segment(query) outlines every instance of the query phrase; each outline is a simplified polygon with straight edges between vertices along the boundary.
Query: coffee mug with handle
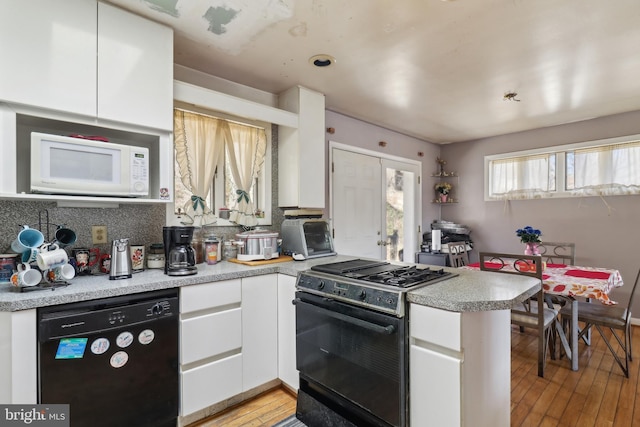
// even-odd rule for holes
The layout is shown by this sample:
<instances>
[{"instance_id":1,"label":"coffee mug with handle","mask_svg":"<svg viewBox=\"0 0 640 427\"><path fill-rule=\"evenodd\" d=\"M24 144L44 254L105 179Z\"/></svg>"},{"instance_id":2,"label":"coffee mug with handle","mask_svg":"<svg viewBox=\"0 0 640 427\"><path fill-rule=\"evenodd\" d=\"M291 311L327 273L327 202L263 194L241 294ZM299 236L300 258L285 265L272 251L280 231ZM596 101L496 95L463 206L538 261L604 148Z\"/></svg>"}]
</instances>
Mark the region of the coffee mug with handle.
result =
<instances>
[{"instance_id":1,"label":"coffee mug with handle","mask_svg":"<svg viewBox=\"0 0 640 427\"><path fill-rule=\"evenodd\" d=\"M16 287L29 287L38 285L42 279L42 274L37 269L32 269L28 263L20 263L17 267L18 271L11 276L11 284Z\"/></svg>"},{"instance_id":2,"label":"coffee mug with handle","mask_svg":"<svg viewBox=\"0 0 640 427\"><path fill-rule=\"evenodd\" d=\"M46 279L50 282L62 282L70 280L75 277L75 269L72 264L67 263L50 270L46 272Z\"/></svg>"},{"instance_id":3,"label":"coffee mug with handle","mask_svg":"<svg viewBox=\"0 0 640 427\"><path fill-rule=\"evenodd\" d=\"M37 248L31 248L24 251L21 256L21 261L24 263L31 263L36 261L37 260L37 256L41 249Z\"/></svg>"},{"instance_id":4,"label":"coffee mug with handle","mask_svg":"<svg viewBox=\"0 0 640 427\"><path fill-rule=\"evenodd\" d=\"M71 245L76 242L77 238L76 233L72 230L63 226L59 226L55 233L55 237L52 243L56 244L61 248L67 247L67 246Z\"/></svg>"},{"instance_id":5,"label":"coffee mug with handle","mask_svg":"<svg viewBox=\"0 0 640 427\"><path fill-rule=\"evenodd\" d=\"M26 251L41 246L44 242L44 235L38 229L33 229L26 225L24 225L22 230L18 234L11 244L11 249L13 252L21 254Z\"/></svg>"},{"instance_id":6,"label":"coffee mug with handle","mask_svg":"<svg viewBox=\"0 0 640 427\"><path fill-rule=\"evenodd\" d=\"M67 252L63 249L59 248L58 244L45 244L41 246L40 251L37 255L36 259L38 266L41 270L46 270L53 269L60 266L68 263L68 257Z\"/></svg>"}]
</instances>

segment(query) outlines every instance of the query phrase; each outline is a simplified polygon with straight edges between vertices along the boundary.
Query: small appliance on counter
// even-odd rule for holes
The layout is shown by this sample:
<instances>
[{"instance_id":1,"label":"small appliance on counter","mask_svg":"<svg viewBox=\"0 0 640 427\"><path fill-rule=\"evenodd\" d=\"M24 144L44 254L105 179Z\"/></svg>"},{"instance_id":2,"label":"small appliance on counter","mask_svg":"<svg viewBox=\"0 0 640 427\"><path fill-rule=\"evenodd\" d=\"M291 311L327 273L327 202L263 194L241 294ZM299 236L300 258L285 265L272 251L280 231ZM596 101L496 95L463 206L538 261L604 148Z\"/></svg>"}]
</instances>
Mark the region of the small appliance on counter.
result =
<instances>
[{"instance_id":1,"label":"small appliance on counter","mask_svg":"<svg viewBox=\"0 0 640 427\"><path fill-rule=\"evenodd\" d=\"M442 220L434 220L431 225L431 231L423 233L423 241L421 245L421 251L427 253L427 252L438 253L448 253L448 244L456 242L467 242L468 246L466 250L470 251L473 247L473 243L470 236L471 230L465 225Z\"/></svg>"},{"instance_id":2,"label":"small appliance on counter","mask_svg":"<svg viewBox=\"0 0 640 427\"><path fill-rule=\"evenodd\" d=\"M236 243L237 259L242 261L267 260L279 257L278 238L278 233L272 231L256 228L256 229L237 234L236 235L238 242ZM237 250L239 246L244 249L244 254Z\"/></svg>"},{"instance_id":3,"label":"small appliance on counter","mask_svg":"<svg viewBox=\"0 0 640 427\"><path fill-rule=\"evenodd\" d=\"M294 218L291 217L284 220L281 227L282 239L282 249L284 254L294 256L294 259L298 259L300 254L305 259L336 255L328 222L325 219L304 217Z\"/></svg>"},{"instance_id":4,"label":"small appliance on counter","mask_svg":"<svg viewBox=\"0 0 640 427\"><path fill-rule=\"evenodd\" d=\"M109 274L109 279L112 280L128 278L132 278L132 268L130 247L128 238L113 240L111 252L111 258Z\"/></svg>"},{"instance_id":5,"label":"small appliance on counter","mask_svg":"<svg viewBox=\"0 0 640 427\"><path fill-rule=\"evenodd\" d=\"M195 228L191 226L165 226L163 229L163 235L165 254L165 264L164 273L170 276L184 276L197 274L196 259L195 251L191 245Z\"/></svg>"}]
</instances>

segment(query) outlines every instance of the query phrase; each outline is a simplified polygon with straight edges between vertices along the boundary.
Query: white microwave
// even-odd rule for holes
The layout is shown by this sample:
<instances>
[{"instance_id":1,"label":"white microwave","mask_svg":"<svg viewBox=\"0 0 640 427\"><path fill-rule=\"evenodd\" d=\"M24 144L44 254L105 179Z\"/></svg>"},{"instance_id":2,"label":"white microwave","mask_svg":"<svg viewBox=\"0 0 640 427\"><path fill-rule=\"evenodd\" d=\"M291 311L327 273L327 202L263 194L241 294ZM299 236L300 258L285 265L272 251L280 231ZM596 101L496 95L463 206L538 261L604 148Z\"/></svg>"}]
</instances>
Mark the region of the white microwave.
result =
<instances>
[{"instance_id":1,"label":"white microwave","mask_svg":"<svg viewBox=\"0 0 640 427\"><path fill-rule=\"evenodd\" d=\"M31 181L30 186L32 192L54 194L130 197L144 197L149 195L149 152L147 148L117 144L89 139L32 132L31 137L30 172Z\"/></svg>"}]
</instances>

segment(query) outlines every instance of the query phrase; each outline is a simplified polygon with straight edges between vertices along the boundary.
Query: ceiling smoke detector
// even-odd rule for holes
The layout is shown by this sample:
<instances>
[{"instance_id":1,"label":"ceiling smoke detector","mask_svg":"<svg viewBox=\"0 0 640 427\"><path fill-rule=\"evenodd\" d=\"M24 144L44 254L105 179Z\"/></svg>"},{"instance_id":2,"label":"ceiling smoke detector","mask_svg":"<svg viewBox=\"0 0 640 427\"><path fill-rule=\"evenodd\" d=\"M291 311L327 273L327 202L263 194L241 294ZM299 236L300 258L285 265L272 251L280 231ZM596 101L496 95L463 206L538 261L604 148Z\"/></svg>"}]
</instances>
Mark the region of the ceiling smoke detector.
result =
<instances>
[{"instance_id":1,"label":"ceiling smoke detector","mask_svg":"<svg viewBox=\"0 0 640 427\"><path fill-rule=\"evenodd\" d=\"M313 65L320 68L328 67L336 62L336 60L333 56L325 54L320 54L312 56L309 60L309 62Z\"/></svg>"}]
</instances>

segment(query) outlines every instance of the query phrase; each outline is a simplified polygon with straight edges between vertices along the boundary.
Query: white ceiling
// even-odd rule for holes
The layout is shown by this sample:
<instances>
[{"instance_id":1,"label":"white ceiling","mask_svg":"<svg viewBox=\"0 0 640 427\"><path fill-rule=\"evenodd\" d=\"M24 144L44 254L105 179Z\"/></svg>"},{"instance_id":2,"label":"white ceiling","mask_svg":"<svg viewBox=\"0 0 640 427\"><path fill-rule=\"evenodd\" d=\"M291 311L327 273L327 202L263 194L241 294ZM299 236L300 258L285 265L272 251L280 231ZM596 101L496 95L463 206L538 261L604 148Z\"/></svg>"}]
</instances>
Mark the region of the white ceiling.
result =
<instances>
[{"instance_id":1,"label":"white ceiling","mask_svg":"<svg viewBox=\"0 0 640 427\"><path fill-rule=\"evenodd\" d=\"M108 0L114 4L175 28L175 63L275 94L298 84L325 94L327 109L436 143L455 142L577 121L640 109L640 0L297 0ZM309 58L317 54L331 54L337 62L326 69L310 66ZM507 92L515 92L520 102L503 99Z\"/></svg>"}]
</instances>

